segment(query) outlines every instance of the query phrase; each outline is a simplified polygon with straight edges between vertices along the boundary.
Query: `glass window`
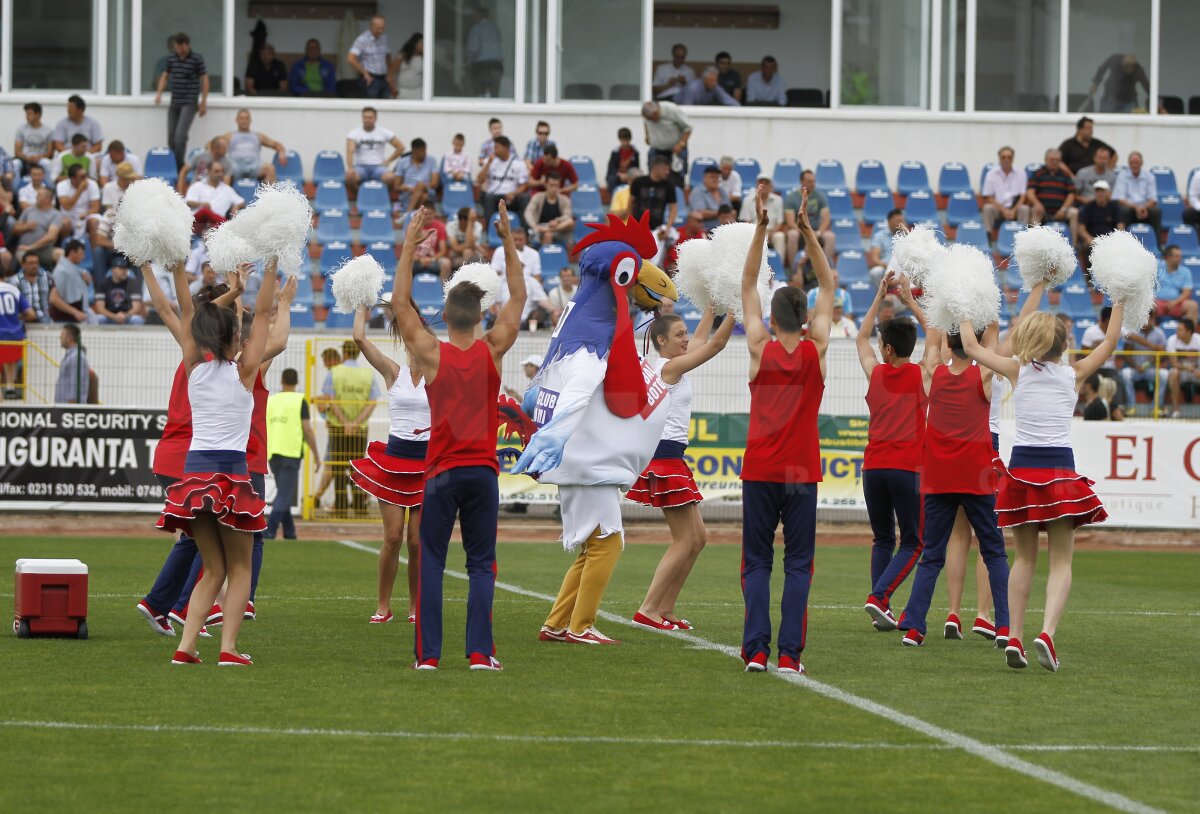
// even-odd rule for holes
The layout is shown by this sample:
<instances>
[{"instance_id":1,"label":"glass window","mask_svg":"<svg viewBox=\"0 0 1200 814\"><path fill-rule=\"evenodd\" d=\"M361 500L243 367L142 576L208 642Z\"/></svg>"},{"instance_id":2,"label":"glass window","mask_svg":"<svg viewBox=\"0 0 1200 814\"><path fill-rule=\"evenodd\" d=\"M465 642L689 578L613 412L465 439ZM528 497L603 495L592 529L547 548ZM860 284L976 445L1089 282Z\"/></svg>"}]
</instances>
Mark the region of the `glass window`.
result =
<instances>
[{"instance_id":1,"label":"glass window","mask_svg":"<svg viewBox=\"0 0 1200 814\"><path fill-rule=\"evenodd\" d=\"M1174 102L1176 106L1166 112L1189 112L1193 114L1200 113L1200 86L1196 79L1195 32L1200 30L1200 4L1192 0L1162 0L1160 14L1159 84L1160 94L1166 97L1175 97ZM1194 105L1189 101L1195 96L1198 100Z\"/></svg>"},{"instance_id":2,"label":"glass window","mask_svg":"<svg viewBox=\"0 0 1200 814\"><path fill-rule=\"evenodd\" d=\"M1146 112L1149 91L1151 4L1116 0L1072 0L1070 5L1069 30L1070 43L1068 79L1070 111L1127 112Z\"/></svg>"},{"instance_id":3,"label":"glass window","mask_svg":"<svg viewBox=\"0 0 1200 814\"><path fill-rule=\"evenodd\" d=\"M557 50L560 60L558 94L562 100L635 99L640 97L642 37L642 0L608 0L602 3L591 0L561 0L561 46ZM621 43L618 50L597 47L597 43ZM614 53L629 54L630 58L613 58Z\"/></svg>"},{"instance_id":4,"label":"glass window","mask_svg":"<svg viewBox=\"0 0 1200 814\"><path fill-rule=\"evenodd\" d=\"M12 89L48 89L85 90L93 88L93 0L55 0L55 2L15 2L12 9Z\"/></svg>"},{"instance_id":5,"label":"glass window","mask_svg":"<svg viewBox=\"0 0 1200 814\"><path fill-rule=\"evenodd\" d=\"M488 97L512 99L514 95L515 35L516 0L436 0L434 25L436 62L433 92L438 97Z\"/></svg>"},{"instance_id":6,"label":"glass window","mask_svg":"<svg viewBox=\"0 0 1200 814\"><path fill-rule=\"evenodd\" d=\"M108 94L127 95L131 90L131 55L133 50L131 46L131 0L109 0L108 9L108 29L109 43L106 50L107 68L107 90Z\"/></svg>"},{"instance_id":7,"label":"glass window","mask_svg":"<svg viewBox=\"0 0 1200 814\"><path fill-rule=\"evenodd\" d=\"M863 105L909 107L923 106L927 97L928 79L927 40L928 0L844 0L842 29L841 104L849 106Z\"/></svg>"},{"instance_id":8,"label":"glass window","mask_svg":"<svg viewBox=\"0 0 1200 814\"><path fill-rule=\"evenodd\" d=\"M977 3L976 82L976 109L1007 111L1056 111L1059 86L1060 0L1009 0L1003 4Z\"/></svg>"},{"instance_id":9,"label":"glass window","mask_svg":"<svg viewBox=\"0 0 1200 814\"><path fill-rule=\"evenodd\" d=\"M211 93L223 92L224 48L224 0L189 0L185 4L174 0L143 0L142 30L141 81L143 91L154 91L159 77L165 70L169 49L168 39L178 32L185 32L189 35L191 49L203 57L210 81Z\"/></svg>"},{"instance_id":10,"label":"glass window","mask_svg":"<svg viewBox=\"0 0 1200 814\"><path fill-rule=\"evenodd\" d=\"M940 109L947 111L961 111L965 110L966 62L966 25L967 21L966 0L941 0L942 14L942 38L941 75L940 86L941 90Z\"/></svg>"}]
</instances>

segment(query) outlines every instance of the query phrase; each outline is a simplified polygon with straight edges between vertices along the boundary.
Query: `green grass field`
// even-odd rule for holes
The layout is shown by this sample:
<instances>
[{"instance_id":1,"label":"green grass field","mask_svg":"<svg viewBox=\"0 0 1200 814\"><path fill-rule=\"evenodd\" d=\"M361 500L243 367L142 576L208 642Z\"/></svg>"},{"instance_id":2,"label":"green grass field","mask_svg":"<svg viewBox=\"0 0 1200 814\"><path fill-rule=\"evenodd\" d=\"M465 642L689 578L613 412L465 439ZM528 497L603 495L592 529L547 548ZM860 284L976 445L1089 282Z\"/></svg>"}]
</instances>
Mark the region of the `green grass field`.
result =
<instances>
[{"instance_id":1,"label":"green grass field","mask_svg":"<svg viewBox=\"0 0 1200 814\"><path fill-rule=\"evenodd\" d=\"M1108 803L1127 810L1195 810L1200 796L1200 715L1197 711L1196 554L1083 551L1076 556L1074 593L1058 638L1062 670L1013 670L979 636L952 643L932 635L922 649L901 648L898 635L875 633L860 605L867 592L867 549L819 546L805 661L812 680L746 674L727 651L740 643L742 614L736 546L712 546L702 556L679 608L697 627L695 640L632 629L607 619L598 626L625 643L611 649L536 642L546 600L497 589L494 620L503 673L470 673L461 656L465 582L447 578L446 648L438 673L413 672L412 627L402 622L369 627L376 564L372 554L332 542L269 543L255 622L245 624L240 648L256 658L252 670L216 669L218 640L202 641L203 667L171 667L174 641L154 635L133 608L157 572L168 542L162 534L141 539L0 538L0 563L22 556L80 557L91 570L90 640L18 640L9 633L0 644L0 811L273 810L306 811L460 810L468 807L499 811L1096 811ZM539 594L553 594L569 559L557 545L507 544L500 549L500 581ZM630 546L617 570L605 608L626 617L636 609L662 547ZM939 591L931 624L938 634L946 596ZM884 705L881 715L862 709L866 701ZM452 549L451 568L462 568L462 554ZM358 541L376 544L365 527Z\"/></svg>"}]
</instances>

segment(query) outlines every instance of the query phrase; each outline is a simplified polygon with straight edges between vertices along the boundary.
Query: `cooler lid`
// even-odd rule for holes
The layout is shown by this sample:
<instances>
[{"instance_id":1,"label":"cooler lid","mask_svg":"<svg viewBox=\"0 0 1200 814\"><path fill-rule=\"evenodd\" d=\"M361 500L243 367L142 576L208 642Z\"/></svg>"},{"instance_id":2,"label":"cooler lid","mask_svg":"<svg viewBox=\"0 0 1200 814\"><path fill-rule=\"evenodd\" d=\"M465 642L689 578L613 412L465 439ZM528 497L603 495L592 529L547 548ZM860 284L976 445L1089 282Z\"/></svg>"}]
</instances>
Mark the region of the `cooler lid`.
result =
<instances>
[{"instance_id":1,"label":"cooler lid","mask_svg":"<svg viewBox=\"0 0 1200 814\"><path fill-rule=\"evenodd\" d=\"M23 558L16 561L16 573L21 574L88 574L88 566L77 559L57 559Z\"/></svg>"}]
</instances>

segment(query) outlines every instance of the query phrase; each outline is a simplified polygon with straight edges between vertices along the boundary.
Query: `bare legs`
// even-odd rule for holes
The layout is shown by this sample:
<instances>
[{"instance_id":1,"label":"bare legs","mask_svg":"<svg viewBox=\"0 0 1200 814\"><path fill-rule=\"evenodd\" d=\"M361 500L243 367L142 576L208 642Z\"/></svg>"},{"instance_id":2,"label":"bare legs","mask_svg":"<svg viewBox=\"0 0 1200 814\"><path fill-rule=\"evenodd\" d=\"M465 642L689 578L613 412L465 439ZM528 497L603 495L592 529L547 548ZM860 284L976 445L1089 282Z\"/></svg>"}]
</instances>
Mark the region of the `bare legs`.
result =
<instances>
[{"instance_id":1,"label":"bare legs","mask_svg":"<svg viewBox=\"0 0 1200 814\"><path fill-rule=\"evenodd\" d=\"M203 573L193 592L183 633L178 649L189 654L195 651L197 638L210 610L227 578L225 605L234 608L245 608L249 599L252 564L252 535L220 525L212 514L204 514L192 521L192 531L203 562ZM226 614L222 627L222 652L237 653L237 638L243 619L243 613Z\"/></svg>"},{"instance_id":2,"label":"bare legs","mask_svg":"<svg viewBox=\"0 0 1200 814\"><path fill-rule=\"evenodd\" d=\"M683 586L707 540L705 527L700 514L698 504L693 503L686 506L663 509L663 513L672 534L672 542L660 561L639 611L656 622L664 620L676 622L675 605Z\"/></svg>"},{"instance_id":3,"label":"bare legs","mask_svg":"<svg viewBox=\"0 0 1200 814\"><path fill-rule=\"evenodd\" d=\"M1028 524L1013 527L1016 555L1010 570L1009 587L1010 636L1017 639L1023 639L1023 625L1038 555L1038 530L1036 525Z\"/></svg>"},{"instance_id":4,"label":"bare legs","mask_svg":"<svg viewBox=\"0 0 1200 814\"><path fill-rule=\"evenodd\" d=\"M1067 601L1072 583L1072 567L1074 530L1074 521L1069 517L1050 522L1047 530L1049 542L1049 573L1047 587L1043 631L1053 637Z\"/></svg>"},{"instance_id":5,"label":"bare legs","mask_svg":"<svg viewBox=\"0 0 1200 814\"><path fill-rule=\"evenodd\" d=\"M405 519L405 508L380 501L379 505L384 524L384 538L378 561L378 592L377 615L386 616L391 610L391 598L399 566L400 547L405 541L407 529L407 548L408 616L415 614L415 599L417 595L420 508L408 509L407 523Z\"/></svg>"}]
</instances>

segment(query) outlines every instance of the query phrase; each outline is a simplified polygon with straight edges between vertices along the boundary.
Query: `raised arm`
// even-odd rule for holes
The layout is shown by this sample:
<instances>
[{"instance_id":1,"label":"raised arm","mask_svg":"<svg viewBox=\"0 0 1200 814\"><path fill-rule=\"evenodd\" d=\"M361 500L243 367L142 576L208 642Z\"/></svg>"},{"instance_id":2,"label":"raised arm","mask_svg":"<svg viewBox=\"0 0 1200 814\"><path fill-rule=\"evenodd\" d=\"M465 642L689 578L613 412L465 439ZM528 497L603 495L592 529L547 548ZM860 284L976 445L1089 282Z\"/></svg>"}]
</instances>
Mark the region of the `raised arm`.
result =
<instances>
[{"instance_id":1,"label":"raised arm","mask_svg":"<svg viewBox=\"0 0 1200 814\"><path fill-rule=\"evenodd\" d=\"M743 270L741 292L743 319L747 344L751 358L750 373L751 380L756 375L762 352L770 338L769 332L763 322L762 306L758 287L759 273L761 265L769 219L765 206L766 192L762 186L758 188L755 199L756 219L756 228Z\"/></svg>"},{"instance_id":2,"label":"raised arm","mask_svg":"<svg viewBox=\"0 0 1200 814\"><path fill-rule=\"evenodd\" d=\"M291 305L295 297L298 286L298 278L294 276L289 276L279 290L275 321L271 324L266 347L264 354L263 369L264 373L272 360L282 353L286 349L290 331Z\"/></svg>"},{"instance_id":3,"label":"raised arm","mask_svg":"<svg viewBox=\"0 0 1200 814\"><path fill-rule=\"evenodd\" d=\"M367 318L369 309L364 306L356 310L352 334L353 339L363 356L368 362L384 379L385 384L388 390L393 386L400 372L400 366L394 361L388 357L372 342L367 338L366 331Z\"/></svg>"},{"instance_id":4,"label":"raised arm","mask_svg":"<svg viewBox=\"0 0 1200 814\"><path fill-rule=\"evenodd\" d=\"M1081 382L1099 370L1117 348L1121 335L1123 315L1123 305L1119 303L1114 303L1105 337L1089 354L1073 363L1077 381Z\"/></svg>"},{"instance_id":5,"label":"raised arm","mask_svg":"<svg viewBox=\"0 0 1200 814\"><path fill-rule=\"evenodd\" d=\"M185 369L190 373L193 367L203 361L203 351L196 344L192 335L191 326L194 313L194 306L188 291L188 285L186 277L185 262L181 260L172 267L172 280L176 292L180 310L179 332L176 338L182 350ZM179 292L183 292L183 296L178 296Z\"/></svg>"},{"instance_id":6,"label":"raised arm","mask_svg":"<svg viewBox=\"0 0 1200 814\"><path fill-rule=\"evenodd\" d=\"M255 313L262 316L253 320L250 336L239 360L239 373L243 384L248 390L252 388L260 367L264 360L270 326L266 317L275 298L277 286L277 260L273 258L265 264L263 271L263 280L255 302Z\"/></svg>"},{"instance_id":7,"label":"raised arm","mask_svg":"<svg viewBox=\"0 0 1200 814\"><path fill-rule=\"evenodd\" d=\"M976 339L974 327L970 321L963 321L960 326L960 333L964 350L969 357L1009 380L1015 389L1020 368L1019 362L1011 357L1002 356L990 348L984 346Z\"/></svg>"},{"instance_id":8,"label":"raised arm","mask_svg":"<svg viewBox=\"0 0 1200 814\"><path fill-rule=\"evenodd\" d=\"M735 322L732 316L727 314L711 336L704 339L694 338L694 347L690 344L688 352L667 362L660 375L667 384L676 384L684 374L697 368L713 358L725 348L731 336ZM706 316L711 316L711 307L706 312Z\"/></svg>"},{"instance_id":9,"label":"raised arm","mask_svg":"<svg viewBox=\"0 0 1200 814\"><path fill-rule=\"evenodd\" d=\"M923 330L928 332L928 328L925 314L916 298L912 293L911 282L906 275L901 275L898 279L899 296L903 304L909 308Z\"/></svg>"},{"instance_id":10,"label":"raised arm","mask_svg":"<svg viewBox=\"0 0 1200 814\"><path fill-rule=\"evenodd\" d=\"M150 263L144 263L141 267L142 276L150 295L151 302L160 318L175 340L182 346L180 321L158 281Z\"/></svg>"},{"instance_id":11,"label":"raised arm","mask_svg":"<svg viewBox=\"0 0 1200 814\"><path fill-rule=\"evenodd\" d=\"M928 395L931 389L932 380L937 367L943 363L942 357L945 335L942 331L935 329L927 329L924 345L922 358L920 364L923 375L924 392Z\"/></svg>"},{"instance_id":12,"label":"raised arm","mask_svg":"<svg viewBox=\"0 0 1200 814\"><path fill-rule=\"evenodd\" d=\"M818 238L811 225L807 209L808 193L807 188L802 188L801 204L797 214L797 219L805 245L806 251L818 280L818 293L813 310L809 317L808 337L815 345L819 355L822 375L826 372L825 358L832 321L832 315L836 290L833 273Z\"/></svg>"},{"instance_id":13,"label":"raised arm","mask_svg":"<svg viewBox=\"0 0 1200 814\"><path fill-rule=\"evenodd\" d=\"M426 373L426 383L431 382L436 374L440 352L438 340L426 330L420 315L412 304L412 267L417 246L428 236L425 227L427 210L421 207L414 214L410 221L395 274L394 286L390 305L393 315L399 326L405 345Z\"/></svg>"},{"instance_id":14,"label":"raised arm","mask_svg":"<svg viewBox=\"0 0 1200 814\"><path fill-rule=\"evenodd\" d=\"M893 282L894 273L887 273L881 281L871 305L862 319L856 339L856 346L861 367L869 381L874 369L879 363L879 358L870 342L871 334L874 328L879 307ZM882 346L882 336L880 341Z\"/></svg>"},{"instance_id":15,"label":"raised arm","mask_svg":"<svg viewBox=\"0 0 1200 814\"><path fill-rule=\"evenodd\" d=\"M502 199L498 206L497 232L502 241L505 254L505 273L510 297L501 308L494 324L485 337L485 341L490 345L494 359L498 364L502 355L514 344L521 326L521 317L523 313L527 296L523 266L511 234L511 227L505 203Z\"/></svg>"}]
</instances>

